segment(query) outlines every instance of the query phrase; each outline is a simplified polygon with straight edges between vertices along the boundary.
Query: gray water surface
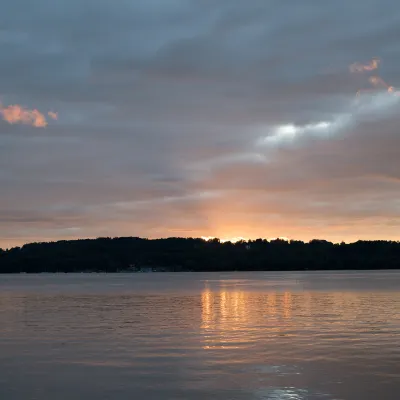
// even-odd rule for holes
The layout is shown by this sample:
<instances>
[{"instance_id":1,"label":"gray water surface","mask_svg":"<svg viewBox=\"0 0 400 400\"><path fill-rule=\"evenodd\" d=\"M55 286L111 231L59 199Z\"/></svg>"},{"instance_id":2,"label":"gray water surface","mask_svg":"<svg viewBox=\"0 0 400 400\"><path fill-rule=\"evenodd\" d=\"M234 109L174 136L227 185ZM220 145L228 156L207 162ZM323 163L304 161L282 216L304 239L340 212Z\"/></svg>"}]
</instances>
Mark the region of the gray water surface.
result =
<instances>
[{"instance_id":1,"label":"gray water surface","mask_svg":"<svg viewBox=\"0 0 400 400\"><path fill-rule=\"evenodd\" d=\"M398 400L400 396L400 272L379 272L303 273L218 273L79 274L0 275L0 400L156 399L285 400L323 399L328 400Z\"/></svg>"}]
</instances>

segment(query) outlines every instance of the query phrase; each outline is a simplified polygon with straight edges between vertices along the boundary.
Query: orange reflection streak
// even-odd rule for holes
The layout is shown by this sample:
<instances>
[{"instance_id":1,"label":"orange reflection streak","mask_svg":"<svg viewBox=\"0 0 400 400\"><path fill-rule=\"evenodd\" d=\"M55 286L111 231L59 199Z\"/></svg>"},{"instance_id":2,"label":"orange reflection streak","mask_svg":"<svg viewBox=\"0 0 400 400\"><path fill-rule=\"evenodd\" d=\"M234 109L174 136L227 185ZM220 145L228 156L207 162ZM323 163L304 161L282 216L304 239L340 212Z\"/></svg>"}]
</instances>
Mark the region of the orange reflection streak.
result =
<instances>
[{"instance_id":1,"label":"orange reflection streak","mask_svg":"<svg viewBox=\"0 0 400 400\"><path fill-rule=\"evenodd\" d=\"M271 293L271 294L266 295L266 312L268 316L274 317L277 313L277 309L276 305L277 305L276 295L275 293Z\"/></svg>"},{"instance_id":2,"label":"orange reflection streak","mask_svg":"<svg viewBox=\"0 0 400 400\"><path fill-rule=\"evenodd\" d=\"M369 327L372 322L378 330L385 328L382 324L382 315L385 315L386 328L390 327L394 320L398 319L395 304L400 298L399 293L347 292L297 292L285 291L284 293L229 290L223 288L218 292L213 292L207 289L201 295L202 317L202 322L201 326L203 349L219 350L239 348L243 349L261 342L282 345L282 338L290 337L293 343L308 337L310 330L317 330L319 337L326 341L335 340L346 331L348 336L346 344L360 340L360 335L370 334ZM381 301L376 302L377 295L381 296ZM386 307L391 300L392 307ZM232 358L232 362L239 361Z\"/></svg>"},{"instance_id":3,"label":"orange reflection streak","mask_svg":"<svg viewBox=\"0 0 400 400\"><path fill-rule=\"evenodd\" d=\"M202 311L202 328L207 330L210 326L210 322L212 321L213 301L212 294L208 288L203 291L201 295Z\"/></svg>"},{"instance_id":4,"label":"orange reflection streak","mask_svg":"<svg viewBox=\"0 0 400 400\"><path fill-rule=\"evenodd\" d=\"M201 297L202 307L202 322L201 327L203 331L205 344L202 348L206 349L217 348L236 348L237 344L246 341L246 336L242 334L241 329L242 325L247 325L248 310L246 306L245 292L235 291L228 291L223 289L218 293L213 293L207 287L202 293Z\"/></svg>"},{"instance_id":5,"label":"orange reflection streak","mask_svg":"<svg viewBox=\"0 0 400 400\"><path fill-rule=\"evenodd\" d=\"M346 329L353 340L358 340L357 336L365 331L365 319L369 320L371 311L374 311L375 319L379 320L381 314L386 312L382 308L386 302L373 303L376 294L369 292L296 292L286 291L282 293L276 292L258 292L234 290L222 287L219 292L214 292L207 288L201 293L201 326L203 349L221 350L225 349L244 348L252 346L261 340L274 343L285 337L290 337L295 341L300 337L308 334L309 330L319 327L321 337L327 340ZM388 297L393 297L393 293L389 293Z\"/></svg>"},{"instance_id":6,"label":"orange reflection streak","mask_svg":"<svg viewBox=\"0 0 400 400\"><path fill-rule=\"evenodd\" d=\"M21 123L26 125L30 125L36 127L45 128L48 124L46 116L36 109L28 109L16 104L5 107L0 103L0 112L2 119L11 124ZM52 119L57 120L58 116L56 112L48 112L48 116Z\"/></svg>"},{"instance_id":7,"label":"orange reflection streak","mask_svg":"<svg viewBox=\"0 0 400 400\"><path fill-rule=\"evenodd\" d=\"M229 312L228 308L229 304L227 302L227 293L226 291L222 291L220 295L220 306L221 320L225 322L229 314Z\"/></svg>"},{"instance_id":8,"label":"orange reflection streak","mask_svg":"<svg viewBox=\"0 0 400 400\"><path fill-rule=\"evenodd\" d=\"M245 346L256 340L255 334L259 331L259 326L264 326L265 334L274 336L285 330L292 325L292 294L288 292L278 295L273 292L263 294L233 290L227 290L222 288L219 293L212 292L206 287L201 296L202 310L202 321L201 328L203 331L204 349L208 349L217 348L221 349L228 348L237 348L241 346Z\"/></svg>"},{"instance_id":9,"label":"orange reflection streak","mask_svg":"<svg viewBox=\"0 0 400 400\"><path fill-rule=\"evenodd\" d=\"M292 298L291 293L287 292L285 292L283 298L283 314L284 318L291 318L292 314Z\"/></svg>"}]
</instances>

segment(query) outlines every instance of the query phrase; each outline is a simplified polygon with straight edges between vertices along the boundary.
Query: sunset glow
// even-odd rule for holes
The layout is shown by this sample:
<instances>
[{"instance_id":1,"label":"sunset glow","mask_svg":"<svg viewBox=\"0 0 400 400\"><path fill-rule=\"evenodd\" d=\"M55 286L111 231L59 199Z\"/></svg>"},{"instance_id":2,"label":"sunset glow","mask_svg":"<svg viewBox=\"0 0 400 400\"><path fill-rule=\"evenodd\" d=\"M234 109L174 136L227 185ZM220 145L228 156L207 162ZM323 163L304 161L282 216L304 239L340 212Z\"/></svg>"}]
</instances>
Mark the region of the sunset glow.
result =
<instances>
[{"instance_id":1,"label":"sunset glow","mask_svg":"<svg viewBox=\"0 0 400 400\"><path fill-rule=\"evenodd\" d=\"M253 239L241 237L224 238L220 238L209 236L203 236L200 238L206 241L210 241L215 239L219 239L220 242L223 243L227 242L236 243L240 241L242 241L246 242ZM290 239L286 237L276 237L272 238L266 238L264 239L270 241L279 240L277 239L282 240L289 241Z\"/></svg>"},{"instance_id":2,"label":"sunset glow","mask_svg":"<svg viewBox=\"0 0 400 400\"><path fill-rule=\"evenodd\" d=\"M86 238L130 236L150 238L183 237L219 238L222 242L281 237L306 241L318 238L335 242L365 240L399 240L400 122L400 59L396 52L398 23L391 17L395 11L380 16L378 37L371 28L377 24L376 7L365 3L341 13L332 3L296 9L277 2L274 16L268 2L196 2L196 6L181 1L96 3L90 16L81 10L82 4L72 0L65 9L39 2L32 9L26 1L5 12L0 38L1 55L0 94L0 188L0 249L36 242ZM25 12L29 7L30 23L22 27ZM320 31L321 20L328 22Z\"/></svg>"},{"instance_id":3,"label":"sunset glow","mask_svg":"<svg viewBox=\"0 0 400 400\"><path fill-rule=\"evenodd\" d=\"M235 237L231 238L219 238L220 242L223 243L228 242L235 243L241 241L247 241L248 239L241 237ZM208 241L212 240L217 239L216 237L208 236L202 236L201 238L206 241Z\"/></svg>"},{"instance_id":4,"label":"sunset glow","mask_svg":"<svg viewBox=\"0 0 400 400\"><path fill-rule=\"evenodd\" d=\"M283 1L251 0L55 0L2 1L0 17L0 310L0 400L64 400L68 399L207 400L399 400L400 328L400 3L392 0Z\"/></svg>"}]
</instances>

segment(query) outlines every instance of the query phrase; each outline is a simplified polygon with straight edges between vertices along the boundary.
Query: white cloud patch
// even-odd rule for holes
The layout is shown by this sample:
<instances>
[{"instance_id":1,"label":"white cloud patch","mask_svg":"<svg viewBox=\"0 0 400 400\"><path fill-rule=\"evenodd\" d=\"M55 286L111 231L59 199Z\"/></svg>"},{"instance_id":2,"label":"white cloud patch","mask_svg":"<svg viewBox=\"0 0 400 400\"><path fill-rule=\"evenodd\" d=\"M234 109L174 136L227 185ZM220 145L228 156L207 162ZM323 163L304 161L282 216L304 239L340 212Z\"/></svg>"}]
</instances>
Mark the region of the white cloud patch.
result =
<instances>
[{"instance_id":1,"label":"white cloud patch","mask_svg":"<svg viewBox=\"0 0 400 400\"><path fill-rule=\"evenodd\" d=\"M372 95L367 95L352 101L348 106L349 111L338 115L329 121L319 121L302 125L296 125L292 123L279 125L269 130L271 132L266 136L261 136L256 141L256 145L271 147L280 145L291 144L296 141L309 137L314 137L318 139L328 138L343 132L352 127L367 120L378 120L398 111L398 107L400 103L400 98L384 92Z\"/></svg>"},{"instance_id":2,"label":"white cloud patch","mask_svg":"<svg viewBox=\"0 0 400 400\"><path fill-rule=\"evenodd\" d=\"M263 145L272 145L287 142L291 142L296 139L300 136L307 134L314 134L318 136L327 132L332 124L329 122L323 121L317 123L298 126L291 124L282 125L277 127L272 130L272 134L266 137L262 138L258 140L258 144Z\"/></svg>"}]
</instances>

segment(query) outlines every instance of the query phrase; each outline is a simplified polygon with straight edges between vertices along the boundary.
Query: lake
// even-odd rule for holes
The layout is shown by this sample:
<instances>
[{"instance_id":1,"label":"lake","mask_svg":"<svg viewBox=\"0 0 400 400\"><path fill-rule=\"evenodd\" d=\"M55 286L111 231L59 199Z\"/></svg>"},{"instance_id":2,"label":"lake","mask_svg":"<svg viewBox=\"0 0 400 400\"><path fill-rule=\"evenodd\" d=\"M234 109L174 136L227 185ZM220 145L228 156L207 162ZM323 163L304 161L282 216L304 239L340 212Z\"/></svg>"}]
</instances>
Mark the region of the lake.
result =
<instances>
[{"instance_id":1,"label":"lake","mask_svg":"<svg viewBox=\"0 0 400 400\"><path fill-rule=\"evenodd\" d=\"M0 399L9 400L96 400L101 399L170 400L264 400L268 399L281 400L398 400L400 389L400 272L378 271L370 272L341 272L273 273L181 273L0 275Z\"/></svg>"}]
</instances>

